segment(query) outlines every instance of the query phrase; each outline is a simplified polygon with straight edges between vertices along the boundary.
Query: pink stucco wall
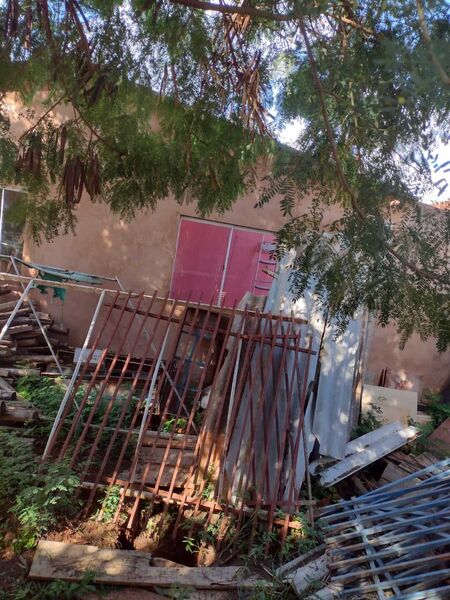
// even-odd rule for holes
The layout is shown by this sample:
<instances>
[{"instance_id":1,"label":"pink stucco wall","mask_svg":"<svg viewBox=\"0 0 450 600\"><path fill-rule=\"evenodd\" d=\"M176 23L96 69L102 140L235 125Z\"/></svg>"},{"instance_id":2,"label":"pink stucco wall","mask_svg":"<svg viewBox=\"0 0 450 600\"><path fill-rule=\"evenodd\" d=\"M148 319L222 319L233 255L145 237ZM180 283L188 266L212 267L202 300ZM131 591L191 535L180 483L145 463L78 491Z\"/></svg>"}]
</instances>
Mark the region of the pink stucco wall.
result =
<instances>
[{"instance_id":1,"label":"pink stucco wall","mask_svg":"<svg viewBox=\"0 0 450 600\"><path fill-rule=\"evenodd\" d=\"M125 287L137 291L152 292L156 289L164 295L169 289L176 248L178 225L181 215L196 217L195 203L180 205L170 198L162 200L155 212L140 213L133 221L128 223L113 215L104 203L93 204L84 196L77 209L78 223L75 234L57 238L54 242L37 245L30 239L25 239L24 258L49 265L110 276L118 276ZM398 348L399 340L393 325L386 328L374 327L368 352L367 375L371 382L376 382L382 368L389 367L395 371L410 373L420 378L425 388L438 389L447 382L450 374L450 352L438 355L433 340L424 342L414 335L403 351ZM262 209L253 208L259 196L258 188L238 200L231 211L224 215L212 214L207 217L214 221L269 231L277 231L284 222L277 202L273 201ZM87 294L69 293L63 309L58 303L48 305L58 320L62 318L71 329L71 340L79 342L86 330L96 299ZM10 107L10 116L14 130L19 136L30 124L20 105L12 97ZM64 120L69 114L67 109L58 110L54 115L56 120ZM304 206L298 208L299 213L304 211Z\"/></svg>"}]
</instances>

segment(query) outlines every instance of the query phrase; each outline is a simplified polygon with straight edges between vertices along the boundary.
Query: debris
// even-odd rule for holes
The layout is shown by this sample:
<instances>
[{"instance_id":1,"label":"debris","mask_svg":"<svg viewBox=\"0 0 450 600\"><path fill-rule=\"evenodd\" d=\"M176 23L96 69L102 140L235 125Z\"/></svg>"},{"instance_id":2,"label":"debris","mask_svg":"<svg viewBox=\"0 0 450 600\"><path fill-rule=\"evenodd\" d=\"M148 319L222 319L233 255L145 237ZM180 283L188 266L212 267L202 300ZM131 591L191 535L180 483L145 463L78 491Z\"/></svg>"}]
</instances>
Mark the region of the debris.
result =
<instances>
[{"instance_id":1,"label":"debris","mask_svg":"<svg viewBox=\"0 0 450 600\"><path fill-rule=\"evenodd\" d=\"M299 597L307 590L310 588L316 588L320 586L322 581L325 579L329 572L327 564L328 559L326 552L319 557L312 560L289 575L284 579L291 583Z\"/></svg>"},{"instance_id":2,"label":"debris","mask_svg":"<svg viewBox=\"0 0 450 600\"><path fill-rule=\"evenodd\" d=\"M403 370L400 372L395 372L392 368L387 367L382 370L378 385L387 388L393 388L399 390L413 391L417 393L419 397L421 397L423 385L421 378L411 373L409 373Z\"/></svg>"},{"instance_id":3,"label":"debris","mask_svg":"<svg viewBox=\"0 0 450 600\"><path fill-rule=\"evenodd\" d=\"M379 598L390 597L422 599L447 597L450 586L448 582L450 575L450 531L448 501L450 490L450 458L410 474L401 479L358 497L325 508L321 511L320 518L325 531L330 560L329 567L332 573L330 583L344 585L345 597L367 597L371 593L377 593Z\"/></svg>"},{"instance_id":4,"label":"debris","mask_svg":"<svg viewBox=\"0 0 450 600\"><path fill-rule=\"evenodd\" d=\"M288 562L279 567L276 571L276 575L280 577L294 571L312 560L317 558L321 556L325 552L326 548L326 544L321 544L308 552L299 556Z\"/></svg>"},{"instance_id":5,"label":"debris","mask_svg":"<svg viewBox=\"0 0 450 600\"><path fill-rule=\"evenodd\" d=\"M429 466L438 462L439 459L427 452L422 453L421 455L415 456L409 454L405 454L400 451L396 451L383 458L387 464L379 480L378 487L387 483L401 479L409 474L419 471L425 467ZM428 472L417 477L415 481L419 481L423 478L430 476ZM408 481L405 485L409 485Z\"/></svg>"},{"instance_id":6,"label":"debris","mask_svg":"<svg viewBox=\"0 0 450 600\"><path fill-rule=\"evenodd\" d=\"M417 392L400 389L389 388L365 384L363 388L361 410L363 414L374 408L381 410L380 420L386 423L401 421L407 426L409 419L417 420L417 412L418 396Z\"/></svg>"},{"instance_id":7,"label":"debris","mask_svg":"<svg viewBox=\"0 0 450 600\"><path fill-rule=\"evenodd\" d=\"M122 585L141 587L157 586L163 588L175 586L203 589L234 589L238 587L253 587L262 581L244 575L240 567L205 567L201 568L180 566L162 567L152 567L152 554L134 551L104 549L93 546L75 545L41 540L37 546L28 578L39 580L59 579L67 581L80 581L87 572L94 573L94 583L99 584Z\"/></svg>"},{"instance_id":8,"label":"debris","mask_svg":"<svg viewBox=\"0 0 450 600\"><path fill-rule=\"evenodd\" d=\"M324 470L320 475L321 484L327 487L333 485L386 455L411 441L419 434L419 429L412 427L405 427L399 422L395 422L386 425L378 429L356 439L347 444L344 458L336 464Z\"/></svg>"}]
</instances>

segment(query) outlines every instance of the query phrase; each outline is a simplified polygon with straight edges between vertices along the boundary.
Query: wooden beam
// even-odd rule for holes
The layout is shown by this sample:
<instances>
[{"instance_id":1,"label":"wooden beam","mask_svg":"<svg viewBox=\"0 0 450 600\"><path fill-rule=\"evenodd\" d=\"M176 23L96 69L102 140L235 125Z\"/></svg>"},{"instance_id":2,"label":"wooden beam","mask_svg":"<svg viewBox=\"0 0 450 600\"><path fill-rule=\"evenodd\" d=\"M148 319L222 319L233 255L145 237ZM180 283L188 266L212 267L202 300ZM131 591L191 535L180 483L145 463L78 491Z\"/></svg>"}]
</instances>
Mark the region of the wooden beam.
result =
<instances>
[{"instance_id":1,"label":"wooden beam","mask_svg":"<svg viewBox=\"0 0 450 600\"><path fill-rule=\"evenodd\" d=\"M51 541L41 540L36 549L29 575L29 579L42 580L60 579L67 581L79 581L89 572L94 573L93 583L108 585L122 585L142 587L157 586L163 588L170 588L174 586L202 589L235 589L239 587L249 588L265 581L246 576L241 567L190 567L182 566L160 567L152 566L152 557L150 553L122 550L105 549L89 545L77 545Z\"/></svg>"}]
</instances>

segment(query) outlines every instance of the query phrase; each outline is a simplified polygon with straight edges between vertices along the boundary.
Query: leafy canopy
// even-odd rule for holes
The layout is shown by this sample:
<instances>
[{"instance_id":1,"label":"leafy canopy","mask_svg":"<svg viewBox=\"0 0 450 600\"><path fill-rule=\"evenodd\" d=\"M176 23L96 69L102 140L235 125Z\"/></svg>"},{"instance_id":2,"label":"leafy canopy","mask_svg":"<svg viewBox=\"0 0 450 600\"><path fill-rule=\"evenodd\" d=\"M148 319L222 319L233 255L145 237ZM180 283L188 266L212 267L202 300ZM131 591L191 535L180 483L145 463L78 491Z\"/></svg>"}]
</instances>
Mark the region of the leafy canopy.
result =
<instances>
[{"instance_id":1,"label":"leafy canopy","mask_svg":"<svg viewBox=\"0 0 450 600\"><path fill-rule=\"evenodd\" d=\"M229 210L238 196L257 182L255 167L259 160L272 165L260 206L276 196L289 222L278 234L280 254L290 248L298 250L292 284L299 295L314 280L317 292L342 326L361 303L377 313L382 324L394 318L405 341L412 332L436 336L439 349L446 348L450 340L448 246L449 212L423 209L418 201L431 185L427 156L439 164L435 148L448 136L450 95L449 6L446 0L287 0L279 1L121 0L9 0L2 3L0 16L4 34L0 70L0 92L16 91L29 103L43 87L49 91L41 112L19 140L12 138L4 103L2 113L3 136L0 143L0 179L17 181L29 190L27 219L33 235L52 238L75 224L74 209L84 189L94 201L101 196L117 214L131 219L139 209L155 208L159 200L172 193L179 202L195 201L201 214ZM291 119L301 119L302 134L295 149L284 148L274 141L280 128ZM57 123L51 115L63 106L70 107L65 123ZM337 206L339 217L330 222L328 208ZM299 216L298 209L307 199L309 210Z\"/></svg>"}]
</instances>

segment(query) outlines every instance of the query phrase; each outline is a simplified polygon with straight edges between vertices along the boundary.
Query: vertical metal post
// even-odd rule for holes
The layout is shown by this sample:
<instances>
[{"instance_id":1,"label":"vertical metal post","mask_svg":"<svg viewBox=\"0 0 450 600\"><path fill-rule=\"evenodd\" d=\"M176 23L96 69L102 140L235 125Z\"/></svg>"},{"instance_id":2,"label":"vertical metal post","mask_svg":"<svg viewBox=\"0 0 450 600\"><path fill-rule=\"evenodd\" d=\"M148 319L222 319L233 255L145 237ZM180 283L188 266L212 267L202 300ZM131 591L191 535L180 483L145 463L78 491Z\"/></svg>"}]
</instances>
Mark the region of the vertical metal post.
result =
<instances>
[{"instance_id":1,"label":"vertical metal post","mask_svg":"<svg viewBox=\"0 0 450 600\"><path fill-rule=\"evenodd\" d=\"M24 290L21 296L17 302L9 317L7 321L3 327L0 333L0 341L2 341L7 332L19 309L28 293L28 292L34 283L34 279L31 279Z\"/></svg>"},{"instance_id":2,"label":"vertical metal post","mask_svg":"<svg viewBox=\"0 0 450 600\"><path fill-rule=\"evenodd\" d=\"M166 332L159 355L158 355L156 364L147 396L145 400L145 405L144 412L140 428L137 445L137 448L139 448L146 431L146 423L150 406L152 401L152 397L155 387L165 348L170 330L170 326ZM134 473L134 471L131 475L130 480L132 480Z\"/></svg>"},{"instance_id":3,"label":"vertical metal post","mask_svg":"<svg viewBox=\"0 0 450 600\"><path fill-rule=\"evenodd\" d=\"M52 446L55 433L62 416L79 373L83 359L85 359L85 354L89 344L91 336L93 331L105 298L106 291L104 289L101 294L93 315L83 346L70 381L65 394L59 408L52 427L44 452L42 458L46 459Z\"/></svg>"},{"instance_id":4,"label":"vertical metal post","mask_svg":"<svg viewBox=\"0 0 450 600\"><path fill-rule=\"evenodd\" d=\"M218 306L222 306L223 297L222 299L223 290L228 269L229 259L231 247L232 240L234 231L233 228L230 228L230 233L228 241L225 259L221 281L220 287L218 295L217 304Z\"/></svg>"}]
</instances>

